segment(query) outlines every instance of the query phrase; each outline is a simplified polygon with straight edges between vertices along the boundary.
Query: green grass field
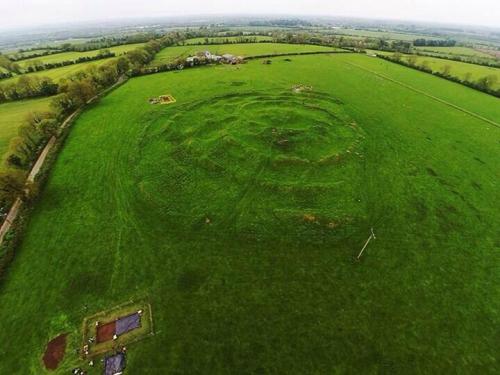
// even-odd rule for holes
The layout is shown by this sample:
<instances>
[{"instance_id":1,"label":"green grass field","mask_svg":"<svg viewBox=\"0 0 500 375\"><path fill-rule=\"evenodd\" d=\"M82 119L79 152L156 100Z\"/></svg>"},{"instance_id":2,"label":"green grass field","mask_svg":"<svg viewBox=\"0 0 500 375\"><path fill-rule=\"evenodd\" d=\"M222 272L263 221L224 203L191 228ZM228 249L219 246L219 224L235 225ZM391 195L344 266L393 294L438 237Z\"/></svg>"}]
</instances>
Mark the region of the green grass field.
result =
<instances>
[{"instance_id":1,"label":"green grass field","mask_svg":"<svg viewBox=\"0 0 500 375\"><path fill-rule=\"evenodd\" d=\"M22 125L25 118L30 112L40 111L41 112L49 110L49 105L52 99L53 98L43 98L39 99L25 100L0 104L0 160L8 150L10 140L17 135L19 126Z\"/></svg>"},{"instance_id":2,"label":"green grass field","mask_svg":"<svg viewBox=\"0 0 500 375\"><path fill-rule=\"evenodd\" d=\"M473 64L427 56L418 56L416 62L417 65L421 65L425 62L427 62L432 70L442 72L445 66L448 65L451 67L450 74L461 79L465 79L468 73L470 73L470 80L476 81L486 76L491 75L497 76L498 80L492 88L496 89L500 88L500 69L481 65ZM393 55L393 52L375 51L378 54ZM403 57L407 62L410 55L403 55Z\"/></svg>"},{"instance_id":3,"label":"green grass field","mask_svg":"<svg viewBox=\"0 0 500 375\"><path fill-rule=\"evenodd\" d=\"M127 374L192 374L309 373L486 374L499 373L498 330L500 323L499 223L499 128L474 116L478 115L500 124L500 100L478 91L386 61L355 53L275 58L270 66L255 60L241 66L212 66L140 77L129 81L82 114L74 125L32 216L25 237L0 291L0 374L47 374L40 361L47 342L60 333L70 333L66 356L56 374L68 374L73 366L88 367L76 356L83 318L133 299L146 297L152 306L155 336L128 346ZM150 105L147 99L165 94L174 95L176 103L168 105ZM360 261L354 260L373 228L376 234ZM102 374L101 363L87 373Z\"/></svg>"},{"instance_id":4,"label":"green grass field","mask_svg":"<svg viewBox=\"0 0 500 375\"><path fill-rule=\"evenodd\" d=\"M37 61L43 63L54 63L58 62L65 61L75 60L81 57L92 57L98 55L101 50L91 50L93 51L77 52L66 52L39 57L23 60L19 61L19 65L23 68L29 67L27 66L34 61ZM116 56L118 56L144 45L144 43L138 43L134 44L129 44L123 45L107 48L108 51L114 52Z\"/></svg>"},{"instance_id":5,"label":"green grass field","mask_svg":"<svg viewBox=\"0 0 500 375\"><path fill-rule=\"evenodd\" d=\"M197 52L208 50L212 53L221 55L226 53L248 57L251 56L270 54L302 52L308 52L334 50L339 50L335 48L312 45L283 44L273 43L243 43L239 44L216 45L203 46L197 45L192 45L168 47L158 53L151 65L158 65L170 62L177 58L186 57Z\"/></svg>"},{"instance_id":6,"label":"green grass field","mask_svg":"<svg viewBox=\"0 0 500 375\"><path fill-rule=\"evenodd\" d=\"M202 37L198 38L194 38L186 40L185 43L189 45L194 44L205 43L206 39L208 39L210 43L224 43L225 41L236 42L242 39L251 38L255 38L256 41L272 41L272 38L268 36L256 36L244 35L244 36L222 37L216 37L204 38Z\"/></svg>"}]
</instances>

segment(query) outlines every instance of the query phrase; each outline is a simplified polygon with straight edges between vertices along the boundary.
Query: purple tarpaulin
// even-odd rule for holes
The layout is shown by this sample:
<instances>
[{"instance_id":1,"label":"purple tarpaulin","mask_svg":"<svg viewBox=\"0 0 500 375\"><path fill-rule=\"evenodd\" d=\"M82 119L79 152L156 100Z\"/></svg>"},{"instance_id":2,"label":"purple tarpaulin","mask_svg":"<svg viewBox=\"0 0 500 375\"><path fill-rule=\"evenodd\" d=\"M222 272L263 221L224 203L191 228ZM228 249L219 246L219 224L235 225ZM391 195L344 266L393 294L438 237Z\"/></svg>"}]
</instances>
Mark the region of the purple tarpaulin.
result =
<instances>
[{"instance_id":1,"label":"purple tarpaulin","mask_svg":"<svg viewBox=\"0 0 500 375\"><path fill-rule=\"evenodd\" d=\"M125 354L123 353L119 353L117 354L112 356L106 357L105 362L105 370L104 374L106 375L110 375L121 374L123 370L125 367Z\"/></svg>"},{"instance_id":2,"label":"purple tarpaulin","mask_svg":"<svg viewBox=\"0 0 500 375\"><path fill-rule=\"evenodd\" d=\"M118 336L140 327L141 322L141 318L139 314L135 313L130 315L120 318L116 321L116 335L119 335Z\"/></svg>"}]
</instances>

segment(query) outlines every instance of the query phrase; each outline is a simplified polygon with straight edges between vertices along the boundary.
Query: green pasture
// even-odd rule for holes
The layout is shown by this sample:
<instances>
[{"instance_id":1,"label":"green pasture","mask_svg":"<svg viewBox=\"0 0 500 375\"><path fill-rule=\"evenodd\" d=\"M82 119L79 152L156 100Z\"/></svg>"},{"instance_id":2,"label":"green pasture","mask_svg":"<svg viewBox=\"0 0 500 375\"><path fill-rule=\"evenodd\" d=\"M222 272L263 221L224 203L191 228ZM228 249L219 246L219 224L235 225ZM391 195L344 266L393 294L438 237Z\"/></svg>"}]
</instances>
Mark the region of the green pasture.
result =
<instances>
[{"instance_id":1,"label":"green pasture","mask_svg":"<svg viewBox=\"0 0 500 375\"><path fill-rule=\"evenodd\" d=\"M262 36L242 35L244 36L221 37L216 37L202 38L204 37L188 39L184 43L189 45L193 44L206 43L207 39L209 43L213 43L215 44L220 43L224 43L228 41L232 43L235 43L242 40L249 39L256 40L257 42L264 41L272 41L272 37L268 36Z\"/></svg>"},{"instance_id":2,"label":"green pasture","mask_svg":"<svg viewBox=\"0 0 500 375\"><path fill-rule=\"evenodd\" d=\"M278 43L235 43L237 44L214 45L192 45L169 47L165 48L158 53L151 65L158 65L170 62L178 58L182 58L203 51L208 50L213 54L217 54L221 55L226 53L235 55L248 56L285 53L304 52L313 52L318 51L337 50L336 48L311 45L285 44Z\"/></svg>"},{"instance_id":3,"label":"green pasture","mask_svg":"<svg viewBox=\"0 0 500 375\"><path fill-rule=\"evenodd\" d=\"M18 128L22 125L25 118L29 113L38 111L41 112L49 110L49 106L52 98L43 98L39 99L25 100L0 104L0 160L8 150L9 142L13 137L17 136Z\"/></svg>"},{"instance_id":4,"label":"green pasture","mask_svg":"<svg viewBox=\"0 0 500 375\"><path fill-rule=\"evenodd\" d=\"M74 124L32 215L20 249L0 289L0 374L48 374L40 361L47 342L58 334L69 333L65 360L53 374L67 374L78 365L91 375L102 374L102 363L90 368L76 354L81 343L83 319L128 301L146 297L151 304L155 335L127 346L127 374L447 374L498 374L498 329L500 322L499 224L500 127L500 99L440 78L379 59L359 54L333 54L273 58L269 66L257 60L238 66L211 66L134 78L85 111ZM169 105L150 105L148 98L171 93L177 101ZM359 261L355 259L374 228L375 236Z\"/></svg>"}]
</instances>

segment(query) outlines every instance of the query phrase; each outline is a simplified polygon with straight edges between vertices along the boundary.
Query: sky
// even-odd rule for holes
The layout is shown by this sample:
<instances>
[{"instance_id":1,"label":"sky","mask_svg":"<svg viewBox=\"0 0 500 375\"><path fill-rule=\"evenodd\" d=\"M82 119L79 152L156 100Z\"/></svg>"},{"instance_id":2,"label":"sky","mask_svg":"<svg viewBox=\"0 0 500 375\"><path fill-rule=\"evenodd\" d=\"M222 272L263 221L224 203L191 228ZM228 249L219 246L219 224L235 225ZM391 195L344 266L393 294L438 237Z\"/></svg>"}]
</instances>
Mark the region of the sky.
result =
<instances>
[{"instance_id":1,"label":"sky","mask_svg":"<svg viewBox=\"0 0 500 375\"><path fill-rule=\"evenodd\" d=\"M22 26L33 26L45 24L125 18L211 14L272 14L346 16L369 18L396 19L492 26L500 27L500 0L141 0L14 0L0 0L0 28Z\"/></svg>"}]
</instances>

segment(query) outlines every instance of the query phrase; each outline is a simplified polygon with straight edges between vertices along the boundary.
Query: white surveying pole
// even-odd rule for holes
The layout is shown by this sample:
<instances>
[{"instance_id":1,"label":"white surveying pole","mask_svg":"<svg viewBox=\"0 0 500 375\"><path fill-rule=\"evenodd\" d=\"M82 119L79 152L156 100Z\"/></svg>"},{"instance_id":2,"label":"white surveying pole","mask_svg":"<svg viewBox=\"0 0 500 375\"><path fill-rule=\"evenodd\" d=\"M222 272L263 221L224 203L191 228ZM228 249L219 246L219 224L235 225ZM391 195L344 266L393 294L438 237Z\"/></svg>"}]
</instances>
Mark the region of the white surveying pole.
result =
<instances>
[{"instance_id":1,"label":"white surveying pole","mask_svg":"<svg viewBox=\"0 0 500 375\"><path fill-rule=\"evenodd\" d=\"M357 257L358 261L359 260L367 246L373 237L374 240L376 238L375 234L372 227L371 229L371 233L364 245Z\"/></svg>"}]
</instances>

